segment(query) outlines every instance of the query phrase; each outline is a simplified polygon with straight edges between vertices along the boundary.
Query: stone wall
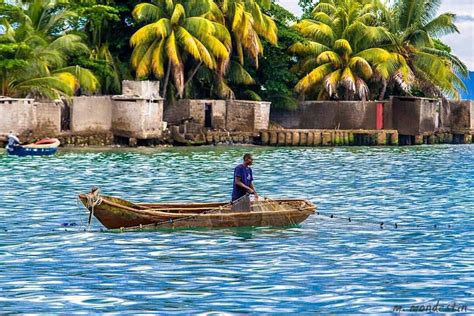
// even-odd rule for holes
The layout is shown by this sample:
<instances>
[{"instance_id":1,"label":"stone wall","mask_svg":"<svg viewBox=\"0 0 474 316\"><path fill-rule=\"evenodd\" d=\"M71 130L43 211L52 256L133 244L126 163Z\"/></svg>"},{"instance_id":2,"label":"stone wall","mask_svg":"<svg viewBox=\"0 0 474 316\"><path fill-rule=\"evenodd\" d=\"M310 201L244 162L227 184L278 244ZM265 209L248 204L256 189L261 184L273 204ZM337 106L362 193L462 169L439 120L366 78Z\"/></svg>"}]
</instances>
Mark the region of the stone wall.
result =
<instances>
[{"instance_id":1,"label":"stone wall","mask_svg":"<svg viewBox=\"0 0 474 316\"><path fill-rule=\"evenodd\" d=\"M22 99L0 98L0 133L6 134L10 131L21 135L32 131L36 126L36 113L33 99Z\"/></svg>"},{"instance_id":2,"label":"stone wall","mask_svg":"<svg viewBox=\"0 0 474 316\"><path fill-rule=\"evenodd\" d=\"M137 98L128 98L125 96L116 96L112 98L113 102L112 117L112 130L114 135L141 139L157 138L162 135L163 123L163 100L149 100Z\"/></svg>"},{"instance_id":3,"label":"stone wall","mask_svg":"<svg viewBox=\"0 0 474 316\"><path fill-rule=\"evenodd\" d=\"M211 123L212 128L219 129L225 128L226 105L226 101L222 100L208 100L182 99L184 100L179 100L165 107L164 120L172 124L178 124L183 120L192 118L192 122L202 127L205 127L205 113L206 105L210 106L212 110Z\"/></svg>"},{"instance_id":4,"label":"stone wall","mask_svg":"<svg viewBox=\"0 0 474 316\"><path fill-rule=\"evenodd\" d=\"M470 100L459 101L447 100L443 100L441 111L440 123L443 130L449 130L458 131L468 129L474 129L474 102Z\"/></svg>"},{"instance_id":5,"label":"stone wall","mask_svg":"<svg viewBox=\"0 0 474 316\"><path fill-rule=\"evenodd\" d=\"M94 133L99 132L110 132L112 128L112 101L110 96L82 96L80 97L74 97L70 110L70 128L73 133L85 133L90 132Z\"/></svg>"},{"instance_id":6,"label":"stone wall","mask_svg":"<svg viewBox=\"0 0 474 316\"><path fill-rule=\"evenodd\" d=\"M178 124L187 119L192 119L193 130L202 129L205 127L205 114L206 104L212 108L211 125L213 129L226 129L236 131L250 132L267 129L269 124L270 102L264 102L253 101L231 100L226 101L222 100L194 100L187 99L180 100L166 107L164 116L166 121L172 124Z\"/></svg>"},{"instance_id":7,"label":"stone wall","mask_svg":"<svg viewBox=\"0 0 474 316\"><path fill-rule=\"evenodd\" d=\"M61 132L61 108L62 102L38 102L34 103L35 109L36 122L36 126L34 129L34 134L38 135L51 137L56 136Z\"/></svg>"},{"instance_id":8,"label":"stone wall","mask_svg":"<svg viewBox=\"0 0 474 316\"><path fill-rule=\"evenodd\" d=\"M269 102L248 101L236 100L229 100L227 103L227 107L226 126L228 130L233 131L251 132L268 129L269 123L270 107L271 103Z\"/></svg>"},{"instance_id":9,"label":"stone wall","mask_svg":"<svg viewBox=\"0 0 474 316\"><path fill-rule=\"evenodd\" d=\"M364 129L373 130L377 128L377 104L383 103L383 125L384 129L390 129L391 121L391 104L387 102L342 101L308 101L301 103L297 109L292 111L278 110L272 110L270 117L272 121L280 125L285 128L308 129Z\"/></svg>"},{"instance_id":10,"label":"stone wall","mask_svg":"<svg viewBox=\"0 0 474 316\"><path fill-rule=\"evenodd\" d=\"M392 125L390 128L398 130L399 134L404 135L416 136L425 134L426 133L434 133L440 129L440 121L441 101L437 99L420 98L412 97L391 97L392 109Z\"/></svg>"}]
</instances>

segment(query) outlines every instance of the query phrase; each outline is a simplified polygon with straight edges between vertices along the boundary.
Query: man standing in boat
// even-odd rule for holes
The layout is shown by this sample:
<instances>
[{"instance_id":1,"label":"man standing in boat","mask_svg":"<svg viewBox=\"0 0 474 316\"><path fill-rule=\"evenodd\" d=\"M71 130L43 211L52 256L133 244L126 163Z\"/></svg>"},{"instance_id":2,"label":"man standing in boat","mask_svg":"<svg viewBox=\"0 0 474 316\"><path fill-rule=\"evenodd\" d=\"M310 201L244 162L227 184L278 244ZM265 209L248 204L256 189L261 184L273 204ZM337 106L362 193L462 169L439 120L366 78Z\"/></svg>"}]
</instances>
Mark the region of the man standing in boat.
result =
<instances>
[{"instance_id":1,"label":"man standing in boat","mask_svg":"<svg viewBox=\"0 0 474 316\"><path fill-rule=\"evenodd\" d=\"M12 150L13 150L14 147L20 144L20 141L18 137L11 131L10 131L7 137L8 139L7 145L6 148Z\"/></svg>"},{"instance_id":2,"label":"man standing in boat","mask_svg":"<svg viewBox=\"0 0 474 316\"><path fill-rule=\"evenodd\" d=\"M234 168L234 174L233 187L232 198L232 202L238 200L246 196L249 202L248 194L253 194L257 201L259 197L257 193L253 184L253 176L251 166L253 162L253 158L251 154L245 154L243 158L243 163Z\"/></svg>"}]
</instances>

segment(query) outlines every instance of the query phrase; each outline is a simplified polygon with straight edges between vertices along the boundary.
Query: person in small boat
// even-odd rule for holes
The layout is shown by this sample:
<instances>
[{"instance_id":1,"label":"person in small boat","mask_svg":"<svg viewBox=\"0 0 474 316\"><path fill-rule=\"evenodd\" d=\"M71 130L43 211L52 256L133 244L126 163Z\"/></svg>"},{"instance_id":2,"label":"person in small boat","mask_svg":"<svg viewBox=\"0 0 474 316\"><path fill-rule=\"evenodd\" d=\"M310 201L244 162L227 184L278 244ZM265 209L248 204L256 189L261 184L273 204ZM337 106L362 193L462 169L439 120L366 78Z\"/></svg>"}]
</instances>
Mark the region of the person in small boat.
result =
<instances>
[{"instance_id":1,"label":"person in small boat","mask_svg":"<svg viewBox=\"0 0 474 316\"><path fill-rule=\"evenodd\" d=\"M12 149L16 146L20 144L20 140L19 139L14 133L10 131L7 137L8 137L8 139L7 148L11 148Z\"/></svg>"},{"instance_id":2,"label":"person in small boat","mask_svg":"<svg viewBox=\"0 0 474 316\"><path fill-rule=\"evenodd\" d=\"M247 153L243 158L243 163L234 168L234 174L233 187L232 198L232 202L233 202L242 198L248 194L253 194L257 201L259 197L255 189L253 182L253 175L252 170L250 167L253 163L253 159L252 155Z\"/></svg>"}]
</instances>

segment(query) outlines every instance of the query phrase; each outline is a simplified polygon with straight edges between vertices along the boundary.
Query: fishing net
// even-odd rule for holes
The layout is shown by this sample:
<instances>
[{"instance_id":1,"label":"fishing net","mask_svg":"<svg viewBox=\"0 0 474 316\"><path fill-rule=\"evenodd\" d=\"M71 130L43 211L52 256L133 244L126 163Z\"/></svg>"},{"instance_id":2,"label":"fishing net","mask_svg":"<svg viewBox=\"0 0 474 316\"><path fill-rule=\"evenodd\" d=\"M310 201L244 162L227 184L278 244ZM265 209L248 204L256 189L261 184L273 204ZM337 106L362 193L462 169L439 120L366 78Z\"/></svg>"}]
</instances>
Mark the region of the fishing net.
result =
<instances>
[{"instance_id":1,"label":"fishing net","mask_svg":"<svg viewBox=\"0 0 474 316\"><path fill-rule=\"evenodd\" d=\"M285 209L281 202L274 201L270 199L266 198L262 200L252 202L249 195L247 194L232 203L232 208L231 208L233 212L267 212L284 211Z\"/></svg>"},{"instance_id":2,"label":"fishing net","mask_svg":"<svg viewBox=\"0 0 474 316\"><path fill-rule=\"evenodd\" d=\"M267 198L263 199L265 200L257 201L253 202L252 207L252 211L255 212L272 212L285 211L286 209L282 202L275 201Z\"/></svg>"}]
</instances>

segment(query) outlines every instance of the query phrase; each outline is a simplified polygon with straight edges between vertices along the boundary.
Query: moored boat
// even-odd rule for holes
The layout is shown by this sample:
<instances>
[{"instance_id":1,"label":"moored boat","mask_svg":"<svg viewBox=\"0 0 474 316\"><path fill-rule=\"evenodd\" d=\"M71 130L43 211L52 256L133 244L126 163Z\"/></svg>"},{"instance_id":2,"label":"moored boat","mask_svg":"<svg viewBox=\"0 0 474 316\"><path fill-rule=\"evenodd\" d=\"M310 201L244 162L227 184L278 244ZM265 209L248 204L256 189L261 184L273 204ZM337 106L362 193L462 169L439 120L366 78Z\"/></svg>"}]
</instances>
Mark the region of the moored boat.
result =
<instances>
[{"instance_id":1,"label":"moored boat","mask_svg":"<svg viewBox=\"0 0 474 316\"><path fill-rule=\"evenodd\" d=\"M90 194L79 194L79 198L92 215L108 229L132 229L191 228L258 227L280 227L293 226L299 224L315 213L316 206L309 201L300 199L268 200L253 202L250 209L246 211L233 211L231 203L134 203L115 197L100 195L98 190L93 190Z\"/></svg>"},{"instance_id":2,"label":"moored boat","mask_svg":"<svg viewBox=\"0 0 474 316\"><path fill-rule=\"evenodd\" d=\"M60 144L59 140L55 138L46 138L31 144L25 145L21 145L7 146L6 148L8 155L25 156L43 156L54 155L57 151Z\"/></svg>"}]
</instances>

